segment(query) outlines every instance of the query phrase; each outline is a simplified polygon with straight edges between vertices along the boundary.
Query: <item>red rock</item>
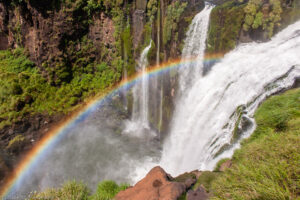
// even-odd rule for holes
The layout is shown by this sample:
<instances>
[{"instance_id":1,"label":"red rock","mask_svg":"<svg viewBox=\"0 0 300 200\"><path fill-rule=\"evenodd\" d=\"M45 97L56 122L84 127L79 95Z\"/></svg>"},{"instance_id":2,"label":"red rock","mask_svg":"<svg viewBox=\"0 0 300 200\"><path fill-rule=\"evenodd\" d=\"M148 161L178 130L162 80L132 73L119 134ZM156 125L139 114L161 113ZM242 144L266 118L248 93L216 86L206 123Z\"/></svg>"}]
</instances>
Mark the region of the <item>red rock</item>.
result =
<instances>
[{"instance_id":1,"label":"red rock","mask_svg":"<svg viewBox=\"0 0 300 200\"><path fill-rule=\"evenodd\" d=\"M157 166L152 169L146 176L133 187L127 189L118 193L115 198L117 200L175 200L179 197L184 193L186 188L184 183L174 182L171 181L172 177L164 171L161 167Z\"/></svg>"}]
</instances>

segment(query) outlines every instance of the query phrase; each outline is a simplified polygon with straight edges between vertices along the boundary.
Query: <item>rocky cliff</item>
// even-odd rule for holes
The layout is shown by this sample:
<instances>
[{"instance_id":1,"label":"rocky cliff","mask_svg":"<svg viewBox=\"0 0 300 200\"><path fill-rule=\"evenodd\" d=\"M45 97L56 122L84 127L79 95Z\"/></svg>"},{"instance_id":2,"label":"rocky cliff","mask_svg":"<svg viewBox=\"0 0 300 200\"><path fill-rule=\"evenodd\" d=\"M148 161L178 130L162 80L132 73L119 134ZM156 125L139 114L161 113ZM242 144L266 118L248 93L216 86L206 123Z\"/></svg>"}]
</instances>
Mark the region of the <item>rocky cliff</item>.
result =
<instances>
[{"instance_id":1,"label":"rocky cliff","mask_svg":"<svg viewBox=\"0 0 300 200\"><path fill-rule=\"evenodd\" d=\"M0 0L0 50L6 50L1 57L2 64L1 73L6 84L0 87L1 104L0 115L1 153L1 175L2 180L17 163L22 156L45 132L87 98L105 90L121 80L124 74L131 75L135 72L136 63L143 48L152 40L153 45L148 57L150 64L154 65L157 61L161 62L180 56L180 47L183 43L185 32L193 16L204 7L204 1L182 0L171 1L167 0L156 1L150 0L122 1L106 1L94 0L90 1L78 0L74 1L48 0L44 1L30 0ZM170 112L172 108L171 88L174 88L176 83L170 77L164 80L165 99L164 103L169 112L164 118L167 122L170 118ZM157 126L158 120L153 117L152 126ZM27 56L30 60L23 60L23 56ZM28 75L20 77L20 72ZM13 66L6 66L10 61ZM164 125L163 129L166 131L168 127Z\"/></svg>"},{"instance_id":2,"label":"rocky cliff","mask_svg":"<svg viewBox=\"0 0 300 200\"><path fill-rule=\"evenodd\" d=\"M142 50L152 41L152 47L149 52L148 58L151 65L180 57L186 30L194 15L204 7L204 1L188 0L130 0L120 0L116 1L102 0L46 0L42 1L34 0L0 0L0 50L6 50L4 55L0 55L2 63L1 78L8 85L0 84L0 106L1 164L0 174L3 179L20 159L22 154L27 150L54 124L69 113L76 109L86 99L98 93L104 92L122 79L126 74L131 75L135 73L137 61ZM261 1L257 0L233 1L212 1L217 5L212 12L207 42L207 53L224 53L232 49L239 43L253 41L266 41L277 32L300 17L299 11L300 5L298 0L271 0ZM156 130L160 125L162 133L168 131L168 122L172 117L174 91L177 86L176 77L168 76L163 80L164 104L163 126L159 124L158 117L151 113L151 125ZM5 66L12 59L18 61L12 69ZM20 55L27 56L30 60L22 60Z\"/></svg>"}]
</instances>

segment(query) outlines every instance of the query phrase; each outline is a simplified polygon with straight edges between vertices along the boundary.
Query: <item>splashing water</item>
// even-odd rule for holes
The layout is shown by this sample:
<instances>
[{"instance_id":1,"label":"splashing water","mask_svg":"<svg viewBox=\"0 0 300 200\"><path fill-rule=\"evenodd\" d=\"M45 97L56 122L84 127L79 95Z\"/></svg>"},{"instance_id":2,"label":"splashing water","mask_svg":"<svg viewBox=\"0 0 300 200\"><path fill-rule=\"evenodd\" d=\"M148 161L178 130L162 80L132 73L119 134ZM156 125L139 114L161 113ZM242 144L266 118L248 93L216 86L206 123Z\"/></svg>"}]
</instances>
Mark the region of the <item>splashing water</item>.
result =
<instances>
[{"instance_id":1,"label":"splashing water","mask_svg":"<svg viewBox=\"0 0 300 200\"><path fill-rule=\"evenodd\" d=\"M138 70L141 70L143 75L141 83L136 84L133 89L133 107L131 120L127 120L126 123L126 127L124 131L123 132L124 134L128 134L133 136L144 137L151 137L155 136L155 133L150 129L149 124L148 116L149 102L149 81L147 75L147 71L148 61L147 57L148 53L151 48L152 40L151 40L149 45L143 50L139 60L138 66Z\"/></svg>"},{"instance_id":2,"label":"splashing water","mask_svg":"<svg viewBox=\"0 0 300 200\"><path fill-rule=\"evenodd\" d=\"M205 8L199 13L193 19L186 36L185 43L182 53L182 60L194 58L197 58L197 62L185 64L179 71L180 77L179 85L180 91L178 92L183 92L190 88L190 86L195 80L199 79L202 75L203 63L205 47L205 43L207 35L207 29L208 29L210 13L214 6L206 2Z\"/></svg>"},{"instance_id":3,"label":"splashing water","mask_svg":"<svg viewBox=\"0 0 300 200\"><path fill-rule=\"evenodd\" d=\"M100 110L79 123L66 134L62 134L61 138L58 143L54 143L33 166L24 175L21 182L14 187L14 191L25 195L28 191L41 190L50 187L56 187L65 181L74 179L83 181L95 189L98 182L104 179L112 179L118 182L126 182L133 183L139 180L155 165L160 165L174 176L178 174L196 169L212 169L217 161L221 158L232 155L234 149L239 148L239 141L252 133L255 127L253 115L258 105L268 96L291 87L300 74L300 22L291 25L277 35L270 41L266 43L251 43L240 46L225 56L222 61L215 65L207 75L203 76L203 57L209 16L212 6L206 5L205 9L195 17L191 25L185 43L183 58L195 57L199 58L194 65L186 64L179 70L181 89L176 101L176 109L170 126L171 130L162 147L156 140L148 140L145 136L148 131L143 128L140 133L146 134L142 137L132 137L133 132L124 135L123 125L126 120L125 128L128 132L126 112L118 107L118 99L111 101L104 102ZM136 111L131 118L147 127L148 121L148 105L146 110L136 107ZM137 105L147 105L147 90L143 93L140 89L137 95L141 97ZM150 43L141 55L140 64L147 63L146 56L151 47ZM141 82L138 82L139 88L148 88L149 83L145 75ZM238 136L234 137L232 133L235 127L238 127ZM148 64L140 65L144 71Z\"/></svg>"},{"instance_id":4,"label":"splashing water","mask_svg":"<svg viewBox=\"0 0 300 200\"><path fill-rule=\"evenodd\" d=\"M202 76L202 68L203 64L202 62L204 58L205 43L209 21L210 13L213 7L213 5L206 3L204 9L194 17L189 28L185 41L185 45L183 49L182 57L182 61L186 59L196 59L196 61L191 63L184 63L176 72L180 74L179 81L179 95L178 100L180 98L184 99L185 98L184 94L189 88L194 81L198 78ZM138 181L144 175L154 166L160 163L154 163L148 162L146 163L142 163L142 165L138 166L136 170L130 174L133 180ZM166 145L164 145L164 148L170 148ZM163 97L163 93L161 93L161 99ZM161 100L161 107L162 105L162 99ZM176 102L180 104L180 101Z\"/></svg>"},{"instance_id":5,"label":"splashing water","mask_svg":"<svg viewBox=\"0 0 300 200\"><path fill-rule=\"evenodd\" d=\"M176 104L176 110L171 125L171 130L169 134L169 138L164 142L162 156L160 164L169 172L174 175L195 169L206 170L212 170L217 161L223 157L231 156L234 149L238 148L240 139L249 136L255 128L255 124L253 118L254 112L260 103L267 97L293 85L296 78L300 76L300 21L283 30L270 41L266 43L253 43L241 45L236 49L225 56L221 62L215 65L208 75L201 78L196 79L188 91L184 94L184 98L179 98ZM235 125L238 125L240 132L238 137L234 136L233 132ZM184 75L182 79L189 78ZM242 116L240 122L238 116Z\"/></svg>"}]
</instances>

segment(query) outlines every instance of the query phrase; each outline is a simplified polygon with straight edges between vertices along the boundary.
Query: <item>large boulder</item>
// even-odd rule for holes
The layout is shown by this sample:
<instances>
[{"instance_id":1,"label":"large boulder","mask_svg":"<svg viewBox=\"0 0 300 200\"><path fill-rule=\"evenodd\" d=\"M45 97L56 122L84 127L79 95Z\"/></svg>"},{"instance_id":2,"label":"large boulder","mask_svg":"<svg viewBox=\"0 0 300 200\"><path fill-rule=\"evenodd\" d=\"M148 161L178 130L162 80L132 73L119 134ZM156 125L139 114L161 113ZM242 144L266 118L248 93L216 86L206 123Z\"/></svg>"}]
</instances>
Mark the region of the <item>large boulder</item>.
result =
<instances>
[{"instance_id":1,"label":"large boulder","mask_svg":"<svg viewBox=\"0 0 300 200\"><path fill-rule=\"evenodd\" d=\"M117 194L115 198L117 200L176 200L185 192L186 188L185 183L173 182L170 180L174 179L161 168L162 167L157 166L152 169L146 176L145 178L138 182L135 186L128 189Z\"/></svg>"}]
</instances>

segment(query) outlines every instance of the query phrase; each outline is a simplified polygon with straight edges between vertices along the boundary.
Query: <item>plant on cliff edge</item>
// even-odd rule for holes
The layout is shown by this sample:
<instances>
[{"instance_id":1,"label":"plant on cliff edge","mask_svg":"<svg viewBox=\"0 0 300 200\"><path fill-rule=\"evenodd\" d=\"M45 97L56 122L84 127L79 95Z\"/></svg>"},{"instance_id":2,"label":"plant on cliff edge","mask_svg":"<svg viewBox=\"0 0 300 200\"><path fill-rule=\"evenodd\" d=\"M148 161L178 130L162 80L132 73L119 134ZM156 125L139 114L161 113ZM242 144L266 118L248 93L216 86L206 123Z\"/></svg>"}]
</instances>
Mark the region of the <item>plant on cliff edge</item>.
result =
<instances>
[{"instance_id":1,"label":"plant on cliff edge","mask_svg":"<svg viewBox=\"0 0 300 200\"><path fill-rule=\"evenodd\" d=\"M280 24L282 9L280 0L270 0L268 4L260 0L250 0L244 10L246 14L243 26L243 30L248 31L250 28L255 29L261 27L262 29L267 31L267 35L269 38L273 35L273 31L276 26L280 26Z\"/></svg>"},{"instance_id":2,"label":"plant on cliff edge","mask_svg":"<svg viewBox=\"0 0 300 200\"><path fill-rule=\"evenodd\" d=\"M119 185L114 182L114 181L107 180L100 183L99 184L96 193L92 196L92 200L109 200L113 199L114 196L119 192L128 188L130 186L127 184L123 184Z\"/></svg>"}]
</instances>

